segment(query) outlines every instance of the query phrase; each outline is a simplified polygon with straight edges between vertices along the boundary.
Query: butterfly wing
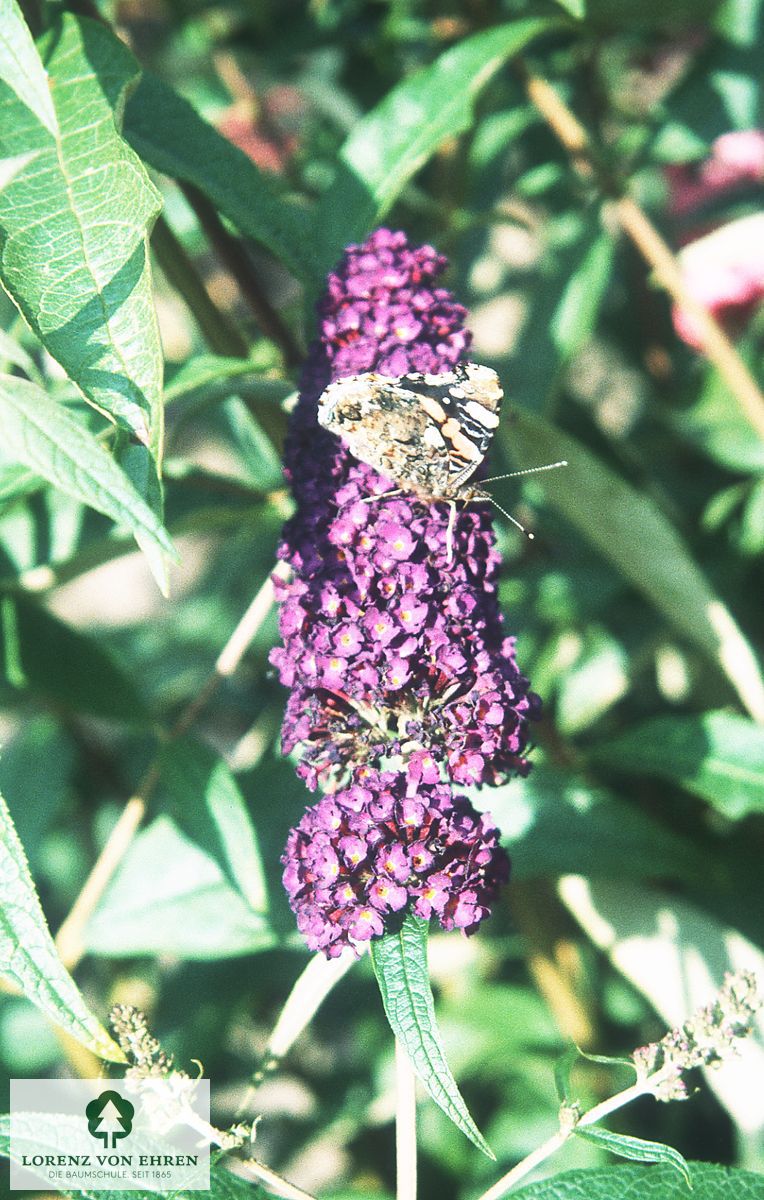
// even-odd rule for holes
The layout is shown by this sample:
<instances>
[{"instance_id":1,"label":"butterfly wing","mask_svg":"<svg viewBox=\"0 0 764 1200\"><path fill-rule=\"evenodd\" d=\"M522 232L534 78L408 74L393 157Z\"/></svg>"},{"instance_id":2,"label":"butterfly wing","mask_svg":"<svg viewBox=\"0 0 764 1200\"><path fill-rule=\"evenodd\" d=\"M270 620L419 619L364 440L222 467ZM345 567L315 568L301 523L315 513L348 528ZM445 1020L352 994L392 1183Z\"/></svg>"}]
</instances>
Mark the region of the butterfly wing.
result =
<instances>
[{"instance_id":1,"label":"butterfly wing","mask_svg":"<svg viewBox=\"0 0 764 1200\"><path fill-rule=\"evenodd\" d=\"M373 372L345 378L330 385L319 400L318 419L321 425L341 438L352 454L406 490L411 490L428 500L458 498L466 482L483 460L499 418L502 392L497 375L489 368L467 363L442 374L410 374L396 380Z\"/></svg>"},{"instance_id":2,"label":"butterfly wing","mask_svg":"<svg viewBox=\"0 0 764 1200\"><path fill-rule=\"evenodd\" d=\"M407 383L406 379L395 379L372 373L344 378L328 386L319 403L318 416L319 423L342 440L352 454L404 489L430 495L439 495L447 485L450 467L447 445L422 399Z\"/></svg>"}]
</instances>

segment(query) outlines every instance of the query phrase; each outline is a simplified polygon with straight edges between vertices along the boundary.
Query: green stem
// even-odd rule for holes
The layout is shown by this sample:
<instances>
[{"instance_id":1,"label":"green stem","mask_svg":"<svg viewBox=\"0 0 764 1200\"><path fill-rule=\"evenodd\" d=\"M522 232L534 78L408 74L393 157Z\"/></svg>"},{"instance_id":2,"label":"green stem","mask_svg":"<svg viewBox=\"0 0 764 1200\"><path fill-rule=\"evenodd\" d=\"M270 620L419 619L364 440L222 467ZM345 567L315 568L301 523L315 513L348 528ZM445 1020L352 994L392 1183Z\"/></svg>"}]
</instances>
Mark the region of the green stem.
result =
<instances>
[{"instance_id":1,"label":"green stem","mask_svg":"<svg viewBox=\"0 0 764 1200\"><path fill-rule=\"evenodd\" d=\"M480 1200L501 1200L511 1189L556 1152L574 1134L577 1127L586 1126L596 1123L633 1100L643 1095L652 1093L655 1080L654 1076L651 1080L643 1079L597 1105L583 1115L576 1121L572 1121L561 1128L545 1142L509 1171L495 1184L478 1198Z\"/></svg>"},{"instance_id":2,"label":"green stem","mask_svg":"<svg viewBox=\"0 0 764 1200\"><path fill-rule=\"evenodd\" d=\"M190 184L180 183L181 188L219 259L235 281L243 298L251 310L263 333L279 347L288 366L296 366L302 360L302 354L289 328L280 315L273 307L260 282L249 258L247 247L243 242L228 232L214 207L202 192Z\"/></svg>"},{"instance_id":3,"label":"green stem","mask_svg":"<svg viewBox=\"0 0 764 1200\"><path fill-rule=\"evenodd\" d=\"M212 300L192 260L164 218L160 215L154 228L151 240L152 247L162 271L170 284L182 297L195 319L210 348L216 353L226 357L247 358L248 346L244 336L225 314L220 311Z\"/></svg>"}]
</instances>

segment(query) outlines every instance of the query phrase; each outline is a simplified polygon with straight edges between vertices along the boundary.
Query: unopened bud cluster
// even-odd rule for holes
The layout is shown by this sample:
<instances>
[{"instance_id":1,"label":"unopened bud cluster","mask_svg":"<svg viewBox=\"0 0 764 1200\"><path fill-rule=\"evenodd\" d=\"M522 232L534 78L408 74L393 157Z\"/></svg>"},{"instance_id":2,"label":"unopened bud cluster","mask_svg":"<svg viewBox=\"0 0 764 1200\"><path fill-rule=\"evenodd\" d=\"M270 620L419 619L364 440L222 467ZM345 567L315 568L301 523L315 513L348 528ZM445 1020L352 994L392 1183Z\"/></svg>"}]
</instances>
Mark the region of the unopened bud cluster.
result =
<instances>
[{"instance_id":1,"label":"unopened bud cluster","mask_svg":"<svg viewBox=\"0 0 764 1200\"><path fill-rule=\"evenodd\" d=\"M658 1042L647 1045L634 1052L633 1058L640 1078L651 1079L651 1090L658 1100L687 1099L688 1091L683 1075L689 1070L699 1067L715 1067L738 1050L740 1041L750 1034L754 1017L763 1002L757 991L757 980L751 972L741 971L726 976L723 986L713 1001L699 1009L681 1026L670 1031Z\"/></svg>"}]
</instances>

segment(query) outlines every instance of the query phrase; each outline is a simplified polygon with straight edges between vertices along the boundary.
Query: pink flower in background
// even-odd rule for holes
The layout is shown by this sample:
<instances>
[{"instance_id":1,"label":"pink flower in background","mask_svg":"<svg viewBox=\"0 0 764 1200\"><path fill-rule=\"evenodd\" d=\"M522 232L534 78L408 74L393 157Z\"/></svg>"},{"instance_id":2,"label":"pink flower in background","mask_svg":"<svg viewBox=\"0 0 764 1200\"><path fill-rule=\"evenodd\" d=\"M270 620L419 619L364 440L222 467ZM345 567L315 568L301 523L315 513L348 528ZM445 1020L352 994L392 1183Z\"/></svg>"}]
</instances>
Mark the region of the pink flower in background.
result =
<instances>
[{"instance_id":1,"label":"pink flower in background","mask_svg":"<svg viewBox=\"0 0 764 1200\"><path fill-rule=\"evenodd\" d=\"M695 233L678 254L688 293L732 332L739 331L764 296L764 212L733 220L699 236ZM744 185L764 184L764 130L745 130L726 133L713 142L709 158L702 163L668 167L665 172L670 186L669 212L676 218L696 213L699 221L703 219L702 209L718 198L729 195ZM679 306L674 306L673 321L677 335L694 348L703 350L702 339L698 324L692 314Z\"/></svg>"},{"instance_id":2,"label":"pink flower in background","mask_svg":"<svg viewBox=\"0 0 764 1200\"><path fill-rule=\"evenodd\" d=\"M665 171L670 190L669 211L673 216L681 216L693 212L715 198L745 183L764 183L764 131L754 130L732 131L720 136L712 143L710 157L700 164L669 165Z\"/></svg>"},{"instance_id":3,"label":"pink flower in background","mask_svg":"<svg viewBox=\"0 0 764 1200\"><path fill-rule=\"evenodd\" d=\"M764 212L730 222L684 247L678 255L687 291L702 304L725 326L739 327L764 298ZM673 312L674 326L679 337L695 348L702 349L702 340L698 326L692 314L677 306Z\"/></svg>"}]
</instances>

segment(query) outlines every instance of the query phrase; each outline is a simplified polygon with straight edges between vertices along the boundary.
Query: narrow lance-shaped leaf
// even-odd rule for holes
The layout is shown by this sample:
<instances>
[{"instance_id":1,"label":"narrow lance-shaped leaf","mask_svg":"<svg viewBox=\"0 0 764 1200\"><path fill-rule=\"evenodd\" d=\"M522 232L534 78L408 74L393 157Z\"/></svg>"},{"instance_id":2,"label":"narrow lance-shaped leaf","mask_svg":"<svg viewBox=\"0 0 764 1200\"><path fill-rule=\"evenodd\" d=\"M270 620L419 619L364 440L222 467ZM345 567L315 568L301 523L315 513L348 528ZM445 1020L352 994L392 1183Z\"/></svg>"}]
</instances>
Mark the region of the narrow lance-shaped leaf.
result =
<instances>
[{"instance_id":1,"label":"narrow lance-shaped leaf","mask_svg":"<svg viewBox=\"0 0 764 1200\"><path fill-rule=\"evenodd\" d=\"M0 78L12 89L16 96L35 116L40 123L54 136L58 133L57 120L50 93L47 74L40 60L30 32L15 0L0 0Z\"/></svg>"},{"instance_id":2,"label":"narrow lance-shaped leaf","mask_svg":"<svg viewBox=\"0 0 764 1200\"><path fill-rule=\"evenodd\" d=\"M147 235L160 209L160 199L138 157L120 136L117 126L127 89L135 82L139 70L130 52L108 29L94 22L65 15L45 46L44 63L38 59L31 78L49 75L52 113L32 108L20 98L18 81L0 55L0 158L34 155L0 193L0 278L27 321L91 403L114 419L159 457L162 437L161 392L162 361L148 259Z\"/></svg>"},{"instance_id":3,"label":"narrow lance-shaped leaf","mask_svg":"<svg viewBox=\"0 0 764 1200\"><path fill-rule=\"evenodd\" d=\"M5 803L0 796L0 973L17 985L28 998L78 1041L101 1057L113 1061L125 1061L122 1053L97 1020L88 1010L78 989L59 959L39 902L22 847Z\"/></svg>"},{"instance_id":4,"label":"narrow lance-shaped leaf","mask_svg":"<svg viewBox=\"0 0 764 1200\"><path fill-rule=\"evenodd\" d=\"M614 1154L633 1161L653 1163L665 1163L673 1167L683 1178L689 1190L693 1188L687 1162L679 1151L665 1144L646 1140L616 1133L593 1126L586 1127L578 1126L575 1131L576 1135L604 1147Z\"/></svg>"},{"instance_id":5,"label":"narrow lance-shaped leaf","mask_svg":"<svg viewBox=\"0 0 764 1200\"><path fill-rule=\"evenodd\" d=\"M471 126L475 98L500 66L537 36L556 26L551 20L538 18L519 20L477 33L442 54L433 64L403 81L355 126L341 150L336 179L317 207L314 223L324 269L330 268L345 244L365 236L390 207L417 170L432 156L444 139L454 137Z\"/></svg>"},{"instance_id":6,"label":"narrow lance-shaped leaf","mask_svg":"<svg viewBox=\"0 0 764 1200\"><path fill-rule=\"evenodd\" d=\"M57 403L35 384L10 376L0 376L0 422L2 426L4 452L61 490L110 517L159 550L175 556L173 546L160 520L142 499L123 471L85 426L81 424L68 408Z\"/></svg>"},{"instance_id":7,"label":"narrow lance-shaped leaf","mask_svg":"<svg viewBox=\"0 0 764 1200\"><path fill-rule=\"evenodd\" d=\"M372 940L370 946L372 961L387 1017L393 1033L406 1050L415 1070L431 1097L462 1132L489 1158L495 1157L471 1117L446 1060L436 1020L428 970L427 949L428 922L421 918L408 915L399 929Z\"/></svg>"},{"instance_id":8,"label":"narrow lance-shaped leaf","mask_svg":"<svg viewBox=\"0 0 764 1200\"><path fill-rule=\"evenodd\" d=\"M318 276L313 237L308 227L308 215L241 151L204 120L190 104L159 78L146 71L126 106L124 132L129 142L152 167L172 177L195 186L245 235L266 247L297 276L306 279Z\"/></svg>"},{"instance_id":9,"label":"narrow lance-shaped leaf","mask_svg":"<svg viewBox=\"0 0 764 1200\"><path fill-rule=\"evenodd\" d=\"M666 620L721 667L754 719L764 719L764 680L752 649L725 604L718 598L688 552L680 536L650 498L631 487L574 438L528 412L518 411L517 420L504 438L508 453L521 467L566 458L568 469L539 477L549 502L665 616Z\"/></svg>"}]
</instances>

